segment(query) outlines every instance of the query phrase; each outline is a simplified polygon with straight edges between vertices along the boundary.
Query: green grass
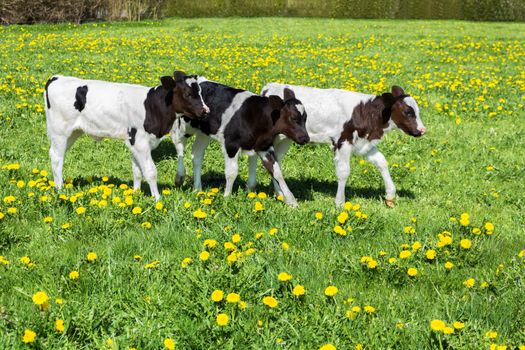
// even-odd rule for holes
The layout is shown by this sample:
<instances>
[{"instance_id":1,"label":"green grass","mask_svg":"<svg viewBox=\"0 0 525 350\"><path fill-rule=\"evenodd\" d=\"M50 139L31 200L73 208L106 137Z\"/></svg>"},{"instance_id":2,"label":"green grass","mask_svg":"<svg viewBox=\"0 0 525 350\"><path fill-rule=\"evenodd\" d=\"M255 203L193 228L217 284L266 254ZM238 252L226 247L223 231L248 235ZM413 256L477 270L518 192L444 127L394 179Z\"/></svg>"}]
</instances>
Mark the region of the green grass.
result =
<instances>
[{"instance_id":1,"label":"green grass","mask_svg":"<svg viewBox=\"0 0 525 350\"><path fill-rule=\"evenodd\" d=\"M514 348L525 344L525 310L523 306L525 259L517 254L525 248L524 175L525 26L520 24L419 21L283 19L232 19L173 19L160 22L22 26L0 27L0 201L0 304L0 348L161 349L165 338L174 338L178 349L277 349L316 349L329 342L341 350L363 345L365 349L488 349L491 343ZM244 158L232 198L222 198L223 160L216 143L206 153L203 181L206 193L198 197L188 181L181 190L172 186L177 164L174 148L167 139L154 153L161 188L172 191L161 199L165 209L157 210L145 184L143 193L133 194L134 204L120 208L111 198L126 198L118 185L131 183L130 155L121 141L109 140L98 143L84 136L67 154L64 173L73 185L57 194L33 168L50 171L42 92L45 82L53 74L73 75L87 78L156 85L159 76L172 73L177 68L255 92L270 81L380 93L396 83L418 99L428 134L418 139L392 131L381 144L399 193L396 209L389 209L381 202L384 190L380 175L372 165L353 158L346 198L362 208L349 211L352 231L342 238L332 231L342 210L333 207L336 185L331 152L328 146L294 146L283 161L284 174L301 207L293 209L274 199L269 177L260 167L258 191L268 193L267 199L252 199L244 189L247 172ZM214 289L239 293L247 308L209 300ZM430 330L430 320L463 321L466 327L449 335ZM239 261L229 265L223 244L235 233L241 234ZM45 291L51 302L47 311L40 311L30 298L38 291ZM204 239L215 239L218 243L207 262L199 261ZM423 246L408 259L398 259L403 244L413 245L417 240ZM452 245L438 249L438 233L452 232ZM377 309L371 315L361 311L349 319L347 310L368 305ZM21 339L26 328L38 333L35 342L25 346ZM290 291L297 283L306 286L306 296L298 299ZM222 311L231 317L228 326L220 327L214 321ZM98 206L109 183L115 185L105 207ZM272 294L280 303L270 310L261 299ZM360 262L363 256L371 256L379 265L372 270ZM471 224L463 228L458 221L461 213L469 212ZM277 275L283 271L293 274L292 282L278 282ZM323 295L327 286L336 285L340 291L332 298ZM64 319L65 332L54 331L54 320ZM461 239L471 239L472 247L466 251L459 246ZM200 207L208 216L200 221L192 215ZM425 259L427 249L437 250L435 261ZM91 250L98 254L97 261L87 263L86 256ZM407 276L409 266L419 269L416 278ZM255 213L254 202L261 201L265 211ZM143 267L155 259L161 262L152 270ZM496 226L489 236L484 226L488 221ZM467 288L462 282L474 277L475 287ZM69 280L70 271L79 271L79 280ZM186 256L193 260L185 269L180 264ZM499 333L494 341L485 336L488 331ZM134 206L142 207L142 215L131 214ZM455 265L449 272L443 266L448 260ZM80 205L88 210L80 216L75 211ZM406 226L415 227L415 234L404 233ZM20 164L19 170L8 170L8 164ZM27 255L35 266L19 261ZM144 221L152 223L151 230L141 226ZM200 203L210 195L211 206ZM15 214L7 213L9 206L18 208ZM356 210L369 216L358 220ZM322 221L315 218L316 211L324 214ZM481 228L481 235L471 233L475 227ZM42 185L28 187L39 178ZM217 196L208 192L218 186Z\"/></svg>"}]
</instances>

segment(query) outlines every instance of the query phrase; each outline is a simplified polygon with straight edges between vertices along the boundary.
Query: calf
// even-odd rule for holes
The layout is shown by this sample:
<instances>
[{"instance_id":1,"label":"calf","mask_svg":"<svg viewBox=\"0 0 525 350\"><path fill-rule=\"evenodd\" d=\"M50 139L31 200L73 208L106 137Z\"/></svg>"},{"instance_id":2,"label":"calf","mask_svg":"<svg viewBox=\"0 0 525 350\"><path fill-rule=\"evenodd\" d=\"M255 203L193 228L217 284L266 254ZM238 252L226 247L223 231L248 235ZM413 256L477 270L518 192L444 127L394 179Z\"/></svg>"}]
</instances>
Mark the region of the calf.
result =
<instances>
[{"instance_id":1,"label":"calf","mask_svg":"<svg viewBox=\"0 0 525 350\"><path fill-rule=\"evenodd\" d=\"M283 134L288 138L300 144L309 143L309 137L305 128L306 114L300 101L296 99L294 93L286 88L283 92L284 100L277 96L263 97L247 91L233 88L199 77L199 83L201 87L204 101L210 108L210 112L204 120L180 120L172 132L172 138L177 150L178 160L178 167L176 181L178 185L182 184L185 174L183 159L184 148L188 137L196 133L196 137L192 151L194 178L194 189L201 189L201 169L204 152L211 138L220 142L224 153L226 185L224 195L227 196L231 193L234 181L238 173L238 157L241 150L261 157L264 166L279 185L286 203L292 206L297 206L297 202L285 182L273 149L272 142L276 135Z\"/></svg>"},{"instance_id":2,"label":"calf","mask_svg":"<svg viewBox=\"0 0 525 350\"><path fill-rule=\"evenodd\" d=\"M140 188L142 174L146 178L152 194L156 199L160 198L156 181L156 168L151 156L151 150L157 147L163 136L169 133L177 116L183 114L191 118L202 118L209 110L203 101L200 88L194 76L186 76L184 72L176 71L173 77L165 76L160 78L162 85L152 88L136 85L81 79L63 76L53 76L45 85L45 94L47 128L50 145L49 151L55 184L58 190L63 186L62 172L65 153L82 134L86 134L96 139L113 138L124 140L131 152L134 189Z\"/></svg>"},{"instance_id":3,"label":"calf","mask_svg":"<svg viewBox=\"0 0 525 350\"><path fill-rule=\"evenodd\" d=\"M335 200L337 206L341 206L345 201L345 185L350 172L350 157L353 152L364 156L378 168L383 178L386 189L385 203L390 207L394 207L396 190L387 167L387 161L381 152L376 147L385 132L395 129L401 130L407 134L416 137L422 136L425 132L425 128L420 118L418 106L414 98L404 93L403 89L397 86L393 86L390 92L377 96L337 89L319 89L310 87L285 85L276 83L270 83L263 88L262 95L276 95L283 96L285 89L292 88L297 96L303 103L308 116L306 128L313 143L328 143L332 145L335 151L334 159L338 184L337 194ZM274 140L275 156L279 163L290 146L291 140L281 136ZM252 157L249 163L249 184L254 187L256 182L255 176L256 158ZM275 190L280 193L279 184L274 182Z\"/></svg>"}]
</instances>

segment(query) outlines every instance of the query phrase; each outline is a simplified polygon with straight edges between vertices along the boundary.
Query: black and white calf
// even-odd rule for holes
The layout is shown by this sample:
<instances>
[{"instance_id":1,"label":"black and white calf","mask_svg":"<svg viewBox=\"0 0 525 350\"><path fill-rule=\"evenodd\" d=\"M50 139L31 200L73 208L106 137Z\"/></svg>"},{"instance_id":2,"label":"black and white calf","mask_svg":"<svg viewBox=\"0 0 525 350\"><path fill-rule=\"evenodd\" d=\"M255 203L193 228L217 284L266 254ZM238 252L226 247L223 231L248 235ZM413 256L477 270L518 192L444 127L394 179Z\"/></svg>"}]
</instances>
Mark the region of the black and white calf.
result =
<instances>
[{"instance_id":1,"label":"black and white calf","mask_svg":"<svg viewBox=\"0 0 525 350\"><path fill-rule=\"evenodd\" d=\"M204 101L210 108L210 113L202 120L179 119L172 132L172 138L177 150L178 160L178 167L176 181L178 185L182 184L185 174L183 159L184 148L188 137L196 133L196 139L193 145L192 153L194 177L194 189L201 189L201 168L205 150L212 138L220 142L224 153L226 185L224 195L227 196L231 193L234 181L238 173L238 156L243 151L261 158L265 167L282 189L282 194L286 203L292 206L297 206L297 202L285 182L278 162L275 156L272 143L276 135L282 134L301 145L309 142L309 137L305 128L306 114L302 105L291 90L285 89L282 94L284 101L281 97L275 96L263 97L247 91L233 88L198 77Z\"/></svg>"},{"instance_id":2,"label":"black and white calf","mask_svg":"<svg viewBox=\"0 0 525 350\"><path fill-rule=\"evenodd\" d=\"M173 77L165 76L160 78L162 85L152 88L136 85L81 79L63 76L54 76L46 83L44 95L46 107L47 130L50 143L50 155L55 185L59 190L63 185L62 172L65 153L82 134L86 134L96 139L108 138L123 139L131 152L134 189L140 188L143 174L150 187L151 193L157 200L160 196L157 188L156 175L156 168L151 156L151 150L157 147L163 136L169 133L177 116L183 114L192 118L202 118L210 111L203 101L200 88L194 76L186 76L184 72L176 71Z\"/></svg>"},{"instance_id":3,"label":"black and white calf","mask_svg":"<svg viewBox=\"0 0 525 350\"><path fill-rule=\"evenodd\" d=\"M350 157L353 152L364 156L379 169L384 181L386 189L386 196L385 203L393 208L396 190L388 169L386 159L376 146L381 139L385 132L395 129L399 129L412 136L419 137L425 133L425 128L421 120L418 106L414 98L405 94L402 88L393 86L391 91L378 96L337 89L326 89L270 83L263 88L262 95L277 95L282 96L287 88L293 89L298 99L302 101L308 116L306 128L313 143L327 143L333 146L335 153L334 159L338 184L337 194L335 199L336 205L341 206L345 201L345 185L350 172ZM275 155L279 162L291 145L291 140L280 135L274 141ZM255 185L256 158L252 157L249 163L249 184ZM275 190L280 193L279 185L274 182Z\"/></svg>"}]
</instances>

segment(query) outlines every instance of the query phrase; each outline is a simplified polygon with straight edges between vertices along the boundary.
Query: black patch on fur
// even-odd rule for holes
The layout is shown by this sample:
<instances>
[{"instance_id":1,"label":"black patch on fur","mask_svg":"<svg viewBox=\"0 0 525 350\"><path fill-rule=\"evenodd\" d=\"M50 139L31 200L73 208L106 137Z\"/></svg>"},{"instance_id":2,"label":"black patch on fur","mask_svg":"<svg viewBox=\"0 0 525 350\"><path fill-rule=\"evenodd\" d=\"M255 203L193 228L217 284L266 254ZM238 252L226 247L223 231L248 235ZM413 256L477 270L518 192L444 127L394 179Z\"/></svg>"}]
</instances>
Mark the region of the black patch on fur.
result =
<instances>
[{"instance_id":1,"label":"black patch on fur","mask_svg":"<svg viewBox=\"0 0 525 350\"><path fill-rule=\"evenodd\" d=\"M198 129L207 135L213 135L217 133L221 125L223 112L231 105L234 98L237 94L246 91L234 88L214 82L207 81L200 83L202 97L204 102L210 109L210 113L202 120L189 120L192 127ZM186 122L189 118L185 117Z\"/></svg>"},{"instance_id":2,"label":"black patch on fur","mask_svg":"<svg viewBox=\"0 0 525 350\"><path fill-rule=\"evenodd\" d=\"M173 101L173 90L169 90L167 94L166 95L165 100L166 106L171 106Z\"/></svg>"},{"instance_id":3,"label":"black patch on fur","mask_svg":"<svg viewBox=\"0 0 525 350\"><path fill-rule=\"evenodd\" d=\"M79 86L76 91L74 107L80 112L85 108L86 102L86 98L88 90L88 89L87 85L83 86Z\"/></svg>"},{"instance_id":4,"label":"black patch on fur","mask_svg":"<svg viewBox=\"0 0 525 350\"><path fill-rule=\"evenodd\" d=\"M137 132L137 129L133 127L134 128L132 128L128 130L129 140L131 145L134 145L135 141L135 137Z\"/></svg>"},{"instance_id":5,"label":"black patch on fur","mask_svg":"<svg viewBox=\"0 0 525 350\"><path fill-rule=\"evenodd\" d=\"M172 88L168 90L161 86L157 86L150 89L144 102L145 112L145 119L143 124L145 131L156 136L157 138L161 138L171 130L176 118L176 113L172 110L171 106L167 104L167 97L170 93L173 94Z\"/></svg>"},{"instance_id":6,"label":"black patch on fur","mask_svg":"<svg viewBox=\"0 0 525 350\"><path fill-rule=\"evenodd\" d=\"M51 108L49 99L48 94L48 88L50 84L54 81L58 79L57 77L53 77L49 79L48 80L45 85L46 100L47 104L47 108L49 109Z\"/></svg>"}]
</instances>

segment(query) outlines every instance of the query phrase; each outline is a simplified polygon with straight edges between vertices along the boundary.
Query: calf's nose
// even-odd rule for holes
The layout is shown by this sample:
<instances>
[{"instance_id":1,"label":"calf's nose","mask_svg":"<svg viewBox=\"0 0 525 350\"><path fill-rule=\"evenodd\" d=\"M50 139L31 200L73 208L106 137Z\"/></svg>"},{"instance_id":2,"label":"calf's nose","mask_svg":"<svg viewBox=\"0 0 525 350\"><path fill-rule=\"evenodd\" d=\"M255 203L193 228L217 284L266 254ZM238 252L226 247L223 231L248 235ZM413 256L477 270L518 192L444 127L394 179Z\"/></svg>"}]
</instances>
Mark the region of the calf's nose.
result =
<instances>
[{"instance_id":1,"label":"calf's nose","mask_svg":"<svg viewBox=\"0 0 525 350\"><path fill-rule=\"evenodd\" d=\"M426 131L426 128L425 127L421 127L419 129L418 127L418 131L422 134L420 135L424 135Z\"/></svg>"}]
</instances>

